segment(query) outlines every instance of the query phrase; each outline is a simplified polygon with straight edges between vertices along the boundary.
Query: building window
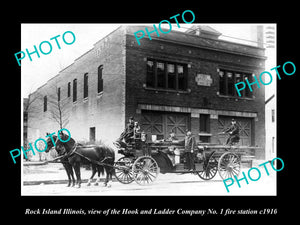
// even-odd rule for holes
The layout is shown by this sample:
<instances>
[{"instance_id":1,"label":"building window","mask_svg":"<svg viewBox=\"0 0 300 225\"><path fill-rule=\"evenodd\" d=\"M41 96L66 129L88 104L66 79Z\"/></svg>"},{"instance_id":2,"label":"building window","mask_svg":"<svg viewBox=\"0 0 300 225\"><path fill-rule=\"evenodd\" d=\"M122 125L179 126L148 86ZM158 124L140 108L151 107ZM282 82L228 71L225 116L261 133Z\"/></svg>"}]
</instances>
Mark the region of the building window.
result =
<instances>
[{"instance_id":1,"label":"building window","mask_svg":"<svg viewBox=\"0 0 300 225\"><path fill-rule=\"evenodd\" d=\"M200 114L200 132L203 133L209 133L210 131L210 125L209 123L210 119L210 115L208 114Z\"/></svg>"},{"instance_id":2,"label":"building window","mask_svg":"<svg viewBox=\"0 0 300 225\"><path fill-rule=\"evenodd\" d=\"M227 82L227 95L232 96L234 96L234 74L231 72L226 72Z\"/></svg>"},{"instance_id":3,"label":"building window","mask_svg":"<svg viewBox=\"0 0 300 225\"><path fill-rule=\"evenodd\" d=\"M200 129L199 138L200 142L205 143L210 143L210 140L211 134L209 134L210 132L210 115L208 114L200 114Z\"/></svg>"},{"instance_id":4,"label":"building window","mask_svg":"<svg viewBox=\"0 0 300 225\"><path fill-rule=\"evenodd\" d=\"M176 77L175 68L175 64L167 64L167 72L168 84L168 88L171 89L176 89Z\"/></svg>"},{"instance_id":5,"label":"building window","mask_svg":"<svg viewBox=\"0 0 300 225\"><path fill-rule=\"evenodd\" d=\"M165 64L161 62L157 62L157 87L160 88L166 88L166 85L165 80L166 82L165 75Z\"/></svg>"},{"instance_id":6,"label":"building window","mask_svg":"<svg viewBox=\"0 0 300 225\"><path fill-rule=\"evenodd\" d=\"M58 103L60 100L61 88L59 87L57 90Z\"/></svg>"},{"instance_id":7,"label":"building window","mask_svg":"<svg viewBox=\"0 0 300 225\"><path fill-rule=\"evenodd\" d=\"M44 104L43 111L46 112L47 110L47 96L44 96Z\"/></svg>"},{"instance_id":8,"label":"building window","mask_svg":"<svg viewBox=\"0 0 300 225\"><path fill-rule=\"evenodd\" d=\"M220 95L239 97L234 84L241 82L245 82L246 84L246 80L247 78L250 84L252 81L252 74L225 70L219 70L219 91ZM240 97L243 97L252 98L252 93L248 87L240 91L241 96Z\"/></svg>"},{"instance_id":9,"label":"building window","mask_svg":"<svg viewBox=\"0 0 300 225\"><path fill-rule=\"evenodd\" d=\"M181 64L172 62L168 62L159 60L147 59L147 63L146 86L151 88L164 89L177 90L181 90L183 91L187 89L187 65L185 64Z\"/></svg>"},{"instance_id":10,"label":"building window","mask_svg":"<svg viewBox=\"0 0 300 225\"><path fill-rule=\"evenodd\" d=\"M186 90L187 88L187 75L186 68L188 67L181 65L177 65L177 69L178 83L177 81L178 85L178 89L181 90Z\"/></svg>"},{"instance_id":11,"label":"building window","mask_svg":"<svg viewBox=\"0 0 300 225\"><path fill-rule=\"evenodd\" d=\"M226 94L225 81L225 75L224 71L219 71L219 92L221 95L225 95Z\"/></svg>"},{"instance_id":12,"label":"building window","mask_svg":"<svg viewBox=\"0 0 300 225\"><path fill-rule=\"evenodd\" d=\"M98 80L97 93L101 93L103 90L103 80L102 75L103 69L103 65L100 65L98 68Z\"/></svg>"},{"instance_id":13,"label":"building window","mask_svg":"<svg viewBox=\"0 0 300 225\"><path fill-rule=\"evenodd\" d=\"M73 102L77 101L77 79L74 79L73 82Z\"/></svg>"},{"instance_id":14,"label":"building window","mask_svg":"<svg viewBox=\"0 0 300 225\"><path fill-rule=\"evenodd\" d=\"M87 98L88 96L88 73L84 74L84 86L83 89L84 87L83 94L83 98Z\"/></svg>"},{"instance_id":15,"label":"building window","mask_svg":"<svg viewBox=\"0 0 300 225\"><path fill-rule=\"evenodd\" d=\"M155 79L154 66L154 62L150 60L148 60L147 63L147 72L146 83L147 87L155 87L155 83L156 83Z\"/></svg>"},{"instance_id":16,"label":"building window","mask_svg":"<svg viewBox=\"0 0 300 225\"><path fill-rule=\"evenodd\" d=\"M244 89L243 88L243 93L242 98L243 96L247 97L252 98L252 93L248 87ZM250 82L248 83L252 83L252 74L243 74L243 80L246 84L246 79Z\"/></svg>"},{"instance_id":17,"label":"building window","mask_svg":"<svg viewBox=\"0 0 300 225\"><path fill-rule=\"evenodd\" d=\"M67 96L70 97L71 93L71 82L68 82L67 92Z\"/></svg>"},{"instance_id":18,"label":"building window","mask_svg":"<svg viewBox=\"0 0 300 225\"><path fill-rule=\"evenodd\" d=\"M94 143L96 139L96 135L95 131L96 133L95 127L90 127L90 134L89 132L90 136L89 134L90 143Z\"/></svg>"},{"instance_id":19,"label":"building window","mask_svg":"<svg viewBox=\"0 0 300 225\"><path fill-rule=\"evenodd\" d=\"M275 110L273 108L271 111L272 122L275 122Z\"/></svg>"}]
</instances>

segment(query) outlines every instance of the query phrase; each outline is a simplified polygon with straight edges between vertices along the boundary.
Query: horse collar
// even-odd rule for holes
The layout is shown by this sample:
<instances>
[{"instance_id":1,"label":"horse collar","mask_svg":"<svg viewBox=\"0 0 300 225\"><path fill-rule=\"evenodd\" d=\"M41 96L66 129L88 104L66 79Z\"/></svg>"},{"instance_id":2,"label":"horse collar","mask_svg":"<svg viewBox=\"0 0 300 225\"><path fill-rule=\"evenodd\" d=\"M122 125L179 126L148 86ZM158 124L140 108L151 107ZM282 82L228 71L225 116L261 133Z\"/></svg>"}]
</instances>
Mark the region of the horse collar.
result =
<instances>
[{"instance_id":1,"label":"horse collar","mask_svg":"<svg viewBox=\"0 0 300 225\"><path fill-rule=\"evenodd\" d=\"M77 147L77 142L75 142L73 147L72 147L70 152L67 154L70 156L76 151Z\"/></svg>"}]
</instances>

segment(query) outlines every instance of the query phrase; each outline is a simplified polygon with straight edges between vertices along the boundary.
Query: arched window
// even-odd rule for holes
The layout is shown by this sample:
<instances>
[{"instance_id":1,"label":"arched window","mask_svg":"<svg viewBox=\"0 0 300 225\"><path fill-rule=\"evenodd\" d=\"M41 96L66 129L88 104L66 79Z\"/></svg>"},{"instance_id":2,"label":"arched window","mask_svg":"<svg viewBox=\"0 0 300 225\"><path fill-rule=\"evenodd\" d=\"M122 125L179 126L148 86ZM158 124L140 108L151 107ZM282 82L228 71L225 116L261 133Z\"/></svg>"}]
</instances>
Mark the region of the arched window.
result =
<instances>
[{"instance_id":1,"label":"arched window","mask_svg":"<svg viewBox=\"0 0 300 225\"><path fill-rule=\"evenodd\" d=\"M83 98L87 98L88 96L88 73L84 74L84 86L83 89L84 87L83 94Z\"/></svg>"},{"instance_id":2,"label":"arched window","mask_svg":"<svg viewBox=\"0 0 300 225\"><path fill-rule=\"evenodd\" d=\"M44 106L43 111L46 112L47 110L47 96L44 96Z\"/></svg>"},{"instance_id":3,"label":"arched window","mask_svg":"<svg viewBox=\"0 0 300 225\"><path fill-rule=\"evenodd\" d=\"M103 79L102 77L103 65L100 65L98 68L98 80L97 93L101 93L103 90Z\"/></svg>"},{"instance_id":4,"label":"arched window","mask_svg":"<svg viewBox=\"0 0 300 225\"><path fill-rule=\"evenodd\" d=\"M73 102L77 101L77 79L74 79L73 82Z\"/></svg>"}]
</instances>

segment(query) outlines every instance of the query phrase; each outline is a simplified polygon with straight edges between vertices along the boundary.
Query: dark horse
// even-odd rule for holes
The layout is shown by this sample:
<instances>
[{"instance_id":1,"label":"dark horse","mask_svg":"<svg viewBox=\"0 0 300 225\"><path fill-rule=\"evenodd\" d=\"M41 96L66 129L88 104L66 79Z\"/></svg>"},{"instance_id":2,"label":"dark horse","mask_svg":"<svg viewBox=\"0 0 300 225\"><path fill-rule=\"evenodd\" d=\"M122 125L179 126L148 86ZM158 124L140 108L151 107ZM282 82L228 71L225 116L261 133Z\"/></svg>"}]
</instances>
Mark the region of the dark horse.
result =
<instances>
[{"instance_id":1,"label":"dark horse","mask_svg":"<svg viewBox=\"0 0 300 225\"><path fill-rule=\"evenodd\" d=\"M73 168L76 175L78 188L81 186L81 182L80 165L87 163L92 163L92 170L93 170L91 178L89 179L88 186L93 178L98 169L98 177L100 174L100 172L106 172L106 179L104 183L105 186L110 186L109 181L111 181L114 170L113 166L115 158L115 154L113 149L103 145L99 146L95 145L89 146L85 146L81 144L76 143L72 137L68 142L61 142L60 140L68 140L69 136L60 132L60 139L55 135L52 136L53 140L49 136L47 139L47 148L45 152L49 152L49 151L55 144L55 148L59 156L62 156L61 161L67 173L69 181L68 186L72 185L73 186L75 185L75 181L73 173ZM98 163L103 163L103 165L96 164Z\"/></svg>"}]
</instances>

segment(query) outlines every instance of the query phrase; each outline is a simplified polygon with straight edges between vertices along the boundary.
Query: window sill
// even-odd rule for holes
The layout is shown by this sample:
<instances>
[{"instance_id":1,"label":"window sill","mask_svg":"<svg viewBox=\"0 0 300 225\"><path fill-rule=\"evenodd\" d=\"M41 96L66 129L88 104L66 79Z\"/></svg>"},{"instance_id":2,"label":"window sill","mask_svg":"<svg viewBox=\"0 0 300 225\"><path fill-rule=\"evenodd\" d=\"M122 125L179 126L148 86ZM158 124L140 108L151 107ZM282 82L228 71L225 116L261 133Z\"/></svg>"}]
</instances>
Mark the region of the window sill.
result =
<instances>
[{"instance_id":1,"label":"window sill","mask_svg":"<svg viewBox=\"0 0 300 225\"><path fill-rule=\"evenodd\" d=\"M158 88L146 87L145 83L143 86L144 90L155 91L156 93L161 92L173 93L182 94L186 94L191 93L191 90L190 89L184 90L178 90L168 89Z\"/></svg>"},{"instance_id":2,"label":"window sill","mask_svg":"<svg viewBox=\"0 0 300 225\"><path fill-rule=\"evenodd\" d=\"M241 100L251 100L249 101L254 100L255 100L255 96L251 97L253 98L245 97L231 96L224 95L220 94L217 93L218 96L222 98L235 99L236 101Z\"/></svg>"},{"instance_id":3,"label":"window sill","mask_svg":"<svg viewBox=\"0 0 300 225\"><path fill-rule=\"evenodd\" d=\"M212 134L210 133L198 133L199 136L212 136Z\"/></svg>"},{"instance_id":4,"label":"window sill","mask_svg":"<svg viewBox=\"0 0 300 225\"><path fill-rule=\"evenodd\" d=\"M88 101L88 97L84 97L86 98L83 98L83 103L87 102Z\"/></svg>"},{"instance_id":5,"label":"window sill","mask_svg":"<svg viewBox=\"0 0 300 225\"><path fill-rule=\"evenodd\" d=\"M97 97L100 98L102 95L103 97L103 91L97 93Z\"/></svg>"}]
</instances>

